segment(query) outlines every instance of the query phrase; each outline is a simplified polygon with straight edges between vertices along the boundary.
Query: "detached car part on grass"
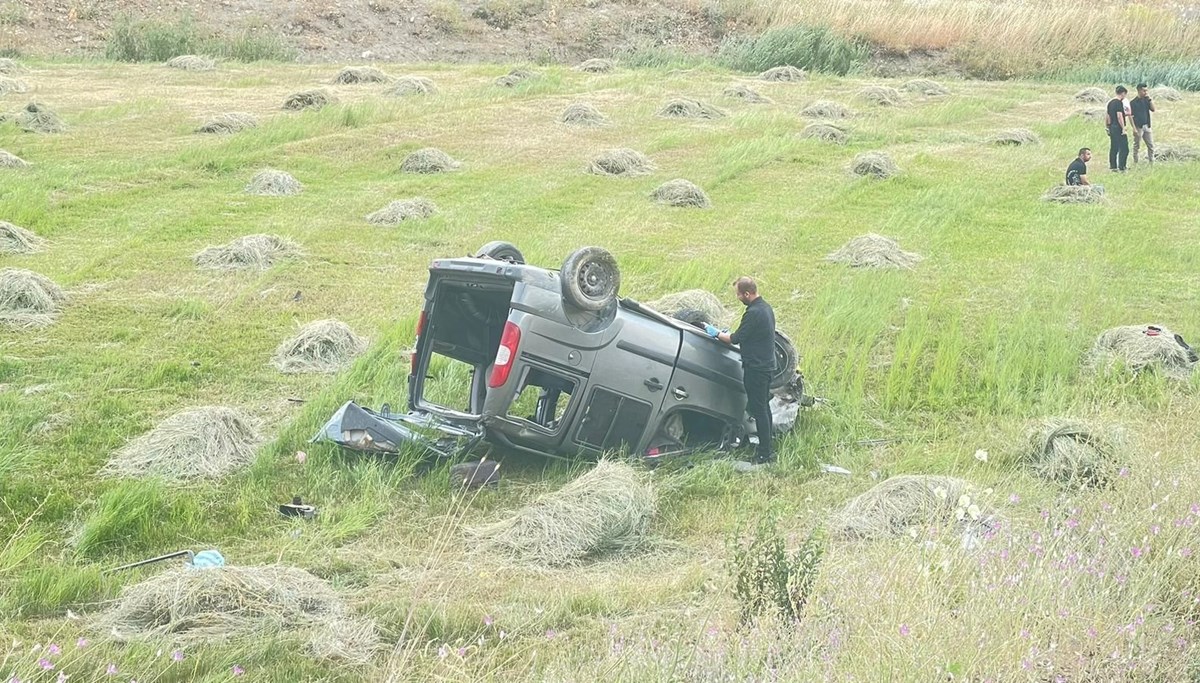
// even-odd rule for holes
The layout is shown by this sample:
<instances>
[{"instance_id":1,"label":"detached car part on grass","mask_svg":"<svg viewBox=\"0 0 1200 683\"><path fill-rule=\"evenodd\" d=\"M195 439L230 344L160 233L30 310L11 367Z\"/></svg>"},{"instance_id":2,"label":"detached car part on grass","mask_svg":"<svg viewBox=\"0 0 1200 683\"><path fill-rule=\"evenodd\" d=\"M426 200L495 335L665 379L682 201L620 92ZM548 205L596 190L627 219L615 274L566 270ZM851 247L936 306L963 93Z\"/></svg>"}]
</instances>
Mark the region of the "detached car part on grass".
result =
<instances>
[{"instance_id":1,"label":"detached car part on grass","mask_svg":"<svg viewBox=\"0 0 1200 683\"><path fill-rule=\"evenodd\" d=\"M739 348L707 337L692 311L686 321L669 318L630 299L619 297L620 271L613 255L600 247L585 247L569 255L559 272L529 265L514 244L492 241L472 257L441 259L432 262L408 378L408 412L372 411L351 401L343 405L315 437L360 451L394 453L411 446L444 457L458 457L485 442L552 457L569 458L621 451L652 461L701 451L732 450L751 442L754 430L746 412ZM777 370L772 382L772 408L777 432L787 431L794 425L799 407L813 402L805 393L794 346L781 332L776 335Z\"/></svg>"}]
</instances>

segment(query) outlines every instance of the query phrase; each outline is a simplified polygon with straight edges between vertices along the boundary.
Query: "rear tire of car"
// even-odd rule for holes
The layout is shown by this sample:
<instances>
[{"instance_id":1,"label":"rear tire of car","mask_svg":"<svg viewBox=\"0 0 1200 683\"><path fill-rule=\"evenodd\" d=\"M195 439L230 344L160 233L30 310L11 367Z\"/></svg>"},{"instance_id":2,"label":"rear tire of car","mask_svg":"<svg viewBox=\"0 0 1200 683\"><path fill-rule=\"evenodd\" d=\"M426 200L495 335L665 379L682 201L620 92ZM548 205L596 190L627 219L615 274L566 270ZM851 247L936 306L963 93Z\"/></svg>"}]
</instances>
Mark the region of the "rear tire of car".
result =
<instances>
[{"instance_id":1,"label":"rear tire of car","mask_svg":"<svg viewBox=\"0 0 1200 683\"><path fill-rule=\"evenodd\" d=\"M581 310L597 312L612 304L618 295L620 284L620 271L615 258L611 253L600 247L584 247L570 254L564 262L560 272L563 299L569 304Z\"/></svg>"},{"instance_id":2,"label":"rear tire of car","mask_svg":"<svg viewBox=\"0 0 1200 683\"><path fill-rule=\"evenodd\" d=\"M770 382L770 389L776 389L784 386L794 378L798 362L798 353L794 345L788 337L781 332L776 330L774 344L776 370Z\"/></svg>"},{"instance_id":3,"label":"rear tire of car","mask_svg":"<svg viewBox=\"0 0 1200 683\"><path fill-rule=\"evenodd\" d=\"M519 265L525 264L525 260L523 254L516 246L511 243L503 241L492 241L482 246L475 254L475 258L489 258Z\"/></svg>"}]
</instances>

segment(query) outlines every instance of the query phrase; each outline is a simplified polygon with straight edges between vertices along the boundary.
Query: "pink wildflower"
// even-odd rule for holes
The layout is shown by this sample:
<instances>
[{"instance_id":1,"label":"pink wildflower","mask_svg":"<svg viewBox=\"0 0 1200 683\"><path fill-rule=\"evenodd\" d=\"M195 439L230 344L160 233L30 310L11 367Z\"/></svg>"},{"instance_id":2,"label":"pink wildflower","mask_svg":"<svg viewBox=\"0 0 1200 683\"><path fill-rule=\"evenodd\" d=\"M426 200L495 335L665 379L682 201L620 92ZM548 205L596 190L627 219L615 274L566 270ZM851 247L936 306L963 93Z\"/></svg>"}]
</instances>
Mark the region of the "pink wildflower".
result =
<instances>
[{"instance_id":1,"label":"pink wildflower","mask_svg":"<svg viewBox=\"0 0 1200 683\"><path fill-rule=\"evenodd\" d=\"M1020 502L1020 496L1016 493L1012 493L1008 498L1008 502L1015 505Z\"/></svg>"},{"instance_id":2,"label":"pink wildflower","mask_svg":"<svg viewBox=\"0 0 1200 683\"><path fill-rule=\"evenodd\" d=\"M174 662L179 662L185 660L185 655L179 650L177 650L172 653L171 658Z\"/></svg>"},{"instance_id":3,"label":"pink wildflower","mask_svg":"<svg viewBox=\"0 0 1200 683\"><path fill-rule=\"evenodd\" d=\"M86 638L80 637L76 643L76 647L81 649L88 646L89 642Z\"/></svg>"},{"instance_id":4,"label":"pink wildflower","mask_svg":"<svg viewBox=\"0 0 1200 683\"><path fill-rule=\"evenodd\" d=\"M902 637L906 637L910 635L911 631L909 625L905 624L901 624L899 628L899 632Z\"/></svg>"},{"instance_id":5,"label":"pink wildflower","mask_svg":"<svg viewBox=\"0 0 1200 683\"><path fill-rule=\"evenodd\" d=\"M54 669L54 664L45 658L40 658L38 662L39 667L44 670L50 670Z\"/></svg>"},{"instance_id":6,"label":"pink wildflower","mask_svg":"<svg viewBox=\"0 0 1200 683\"><path fill-rule=\"evenodd\" d=\"M111 676L117 674L118 670L117 666L113 663L109 663L106 669L106 674Z\"/></svg>"},{"instance_id":7,"label":"pink wildflower","mask_svg":"<svg viewBox=\"0 0 1200 683\"><path fill-rule=\"evenodd\" d=\"M1121 477L1126 477L1130 475L1130 470L1126 467L1121 467L1117 475Z\"/></svg>"},{"instance_id":8,"label":"pink wildflower","mask_svg":"<svg viewBox=\"0 0 1200 683\"><path fill-rule=\"evenodd\" d=\"M483 619L483 623L486 627L490 627L493 625L494 621L493 617L490 615L485 615Z\"/></svg>"},{"instance_id":9,"label":"pink wildflower","mask_svg":"<svg viewBox=\"0 0 1200 683\"><path fill-rule=\"evenodd\" d=\"M1066 526L1071 529L1076 529L1079 525L1079 521L1073 518L1069 518L1066 522Z\"/></svg>"},{"instance_id":10,"label":"pink wildflower","mask_svg":"<svg viewBox=\"0 0 1200 683\"><path fill-rule=\"evenodd\" d=\"M232 675L236 677L240 677L240 676L244 675L245 671L242 667L238 665L234 665L232 668Z\"/></svg>"},{"instance_id":11,"label":"pink wildflower","mask_svg":"<svg viewBox=\"0 0 1200 683\"><path fill-rule=\"evenodd\" d=\"M551 639L555 638L557 634L556 633L553 629L548 629L545 634L547 639Z\"/></svg>"},{"instance_id":12,"label":"pink wildflower","mask_svg":"<svg viewBox=\"0 0 1200 683\"><path fill-rule=\"evenodd\" d=\"M57 676L56 683L66 683L69 677L68 675L60 671Z\"/></svg>"},{"instance_id":13,"label":"pink wildflower","mask_svg":"<svg viewBox=\"0 0 1200 683\"><path fill-rule=\"evenodd\" d=\"M1145 548L1143 547L1135 546L1130 549L1131 555L1135 558L1139 558L1143 556L1145 552Z\"/></svg>"},{"instance_id":14,"label":"pink wildflower","mask_svg":"<svg viewBox=\"0 0 1200 683\"><path fill-rule=\"evenodd\" d=\"M49 654L53 656L61 654L61 648L56 644L51 643L48 647L47 650Z\"/></svg>"},{"instance_id":15,"label":"pink wildflower","mask_svg":"<svg viewBox=\"0 0 1200 683\"><path fill-rule=\"evenodd\" d=\"M467 649L464 647L459 647L456 651L457 656L461 659L465 657L467 653Z\"/></svg>"}]
</instances>

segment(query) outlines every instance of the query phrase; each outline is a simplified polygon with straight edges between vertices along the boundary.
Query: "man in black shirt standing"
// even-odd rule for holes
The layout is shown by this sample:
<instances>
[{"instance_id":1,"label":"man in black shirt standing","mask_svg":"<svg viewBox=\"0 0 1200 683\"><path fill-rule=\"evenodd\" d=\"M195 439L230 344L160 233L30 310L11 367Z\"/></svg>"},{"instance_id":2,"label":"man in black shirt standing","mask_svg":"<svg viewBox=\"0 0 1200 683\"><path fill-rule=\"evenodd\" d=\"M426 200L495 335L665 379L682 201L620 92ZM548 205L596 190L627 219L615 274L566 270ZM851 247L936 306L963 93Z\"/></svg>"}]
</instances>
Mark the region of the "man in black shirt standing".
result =
<instances>
[{"instance_id":1,"label":"man in black shirt standing","mask_svg":"<svg viewBox=\"0 0 1200 683\"><path fill-rule=\"evenodd\" d=\"M1126 134L1126 126L1124 100L1128 90L1123 86L1117 86L1116 91L1116 97L1107 104L1106 121L1110 138L1110 149L1109 156L1110 170L1124 172L1126 168L1129 149Z\"/></svg>"},{"instance_id":2,"label":"man in black shirt standing","mask_svg":"<svg viewBox=\"0 0 1200 683\"><path fill-rule=\"evenodd\" d=\"M769 404L770 398L770 383L775 371L775 317L772 307L758 294L756 282L750 277L741 277L735 283L736 296L747 307L737 330L733 333L721 332L711 325L706 326L706 331L709 335L722 341L740 346L743 370L743 383L747 399L747 412L755 420L758 439L756 461L760 463L770 463L775 461L772 439L773 423Z\"/></svg>"},{"instance_id":3,"label":"man in black shirt standing","mask_svg":"<svg viewBox=\"0 0 1200 683\"><path fill-rule=\"evenodd\" d=\"M1133 156L1133 161L1136 165L1139 156L1140 144L1144 141L1147 151L1147 161L1153 165L1154 155L1153 139L1151 131L1151 112L1156 111L1155 105L1149 96L1146 83L1137 84L1137 96L1130 101L1134 137Z\"/></svg>"},{"instance_id":4,"label":"man in black shirt standing","mask_svg":"<svg viewBox=\"0 0 1200 683\"><path fill-rule=\"evenodd\" d=\"M1077 158L1071 162L1066 172L1065 181L1067 185L1072 186L1091 185L1087 178L1087 168L1086 163L1090 160L1092 155L1090 149L1085 147L1080 149Z\"/></svg>"}]
</instances>

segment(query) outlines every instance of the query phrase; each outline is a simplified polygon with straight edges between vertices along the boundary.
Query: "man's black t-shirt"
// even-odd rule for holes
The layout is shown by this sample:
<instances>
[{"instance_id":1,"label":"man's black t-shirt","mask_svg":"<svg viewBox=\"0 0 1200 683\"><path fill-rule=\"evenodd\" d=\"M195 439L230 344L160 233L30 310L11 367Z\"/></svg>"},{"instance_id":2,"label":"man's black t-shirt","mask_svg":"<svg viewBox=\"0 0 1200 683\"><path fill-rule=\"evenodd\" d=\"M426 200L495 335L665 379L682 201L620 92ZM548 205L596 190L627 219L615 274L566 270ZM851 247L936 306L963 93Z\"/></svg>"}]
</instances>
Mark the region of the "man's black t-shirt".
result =
<instances>
[{"instance_id":1,"label":"man's black t-shirt","mask_svg":"<svg viewBox=\"0 0 1200 683\"><path fill-rule=\"evenodd\" d=\"M1068 167L1066 174L1066 185L1082 185L1081 176L1088 174L1086 164L1082 159L1077 157Z\"/></svg>"},{"instance_id":2,"label":"man's black t-shirt","mask_svg":"<svg viewBox=\"0 0 1200 683\"><path fill-rule=\"evenodd\" d=\"M1123 135L1124 132L1117 114L1124 115L1124 102L1118 98L1114 98L1107 104L1107 113L1109 121L1109 131L1110 135Z\"/></svg>"},{"instance_id":3,"label":"man's black t-shirt","mask_svg":"<svg viewBox=\"0 0 1200 683\"><path fill-rule=\"evenodd\" d=\"M1139 129L1143 126L1151 125L1150 98L1136 97L1130 101L1131 112L1134 126Z\"/></svg>"},{"instance_id":4,"label":"man's black t-shirt","mask_svg":"<svg viewBox=\"0 0 1200 683\"><path fill-rule=\"evenodd\" d=\"M772 307L760 296L748 305L737 330L730 337L731 342L740 346L743 368L766 370L773 373L775 369L774 339L775 335L775 318Z\"/></svg>"}]
</instances>

